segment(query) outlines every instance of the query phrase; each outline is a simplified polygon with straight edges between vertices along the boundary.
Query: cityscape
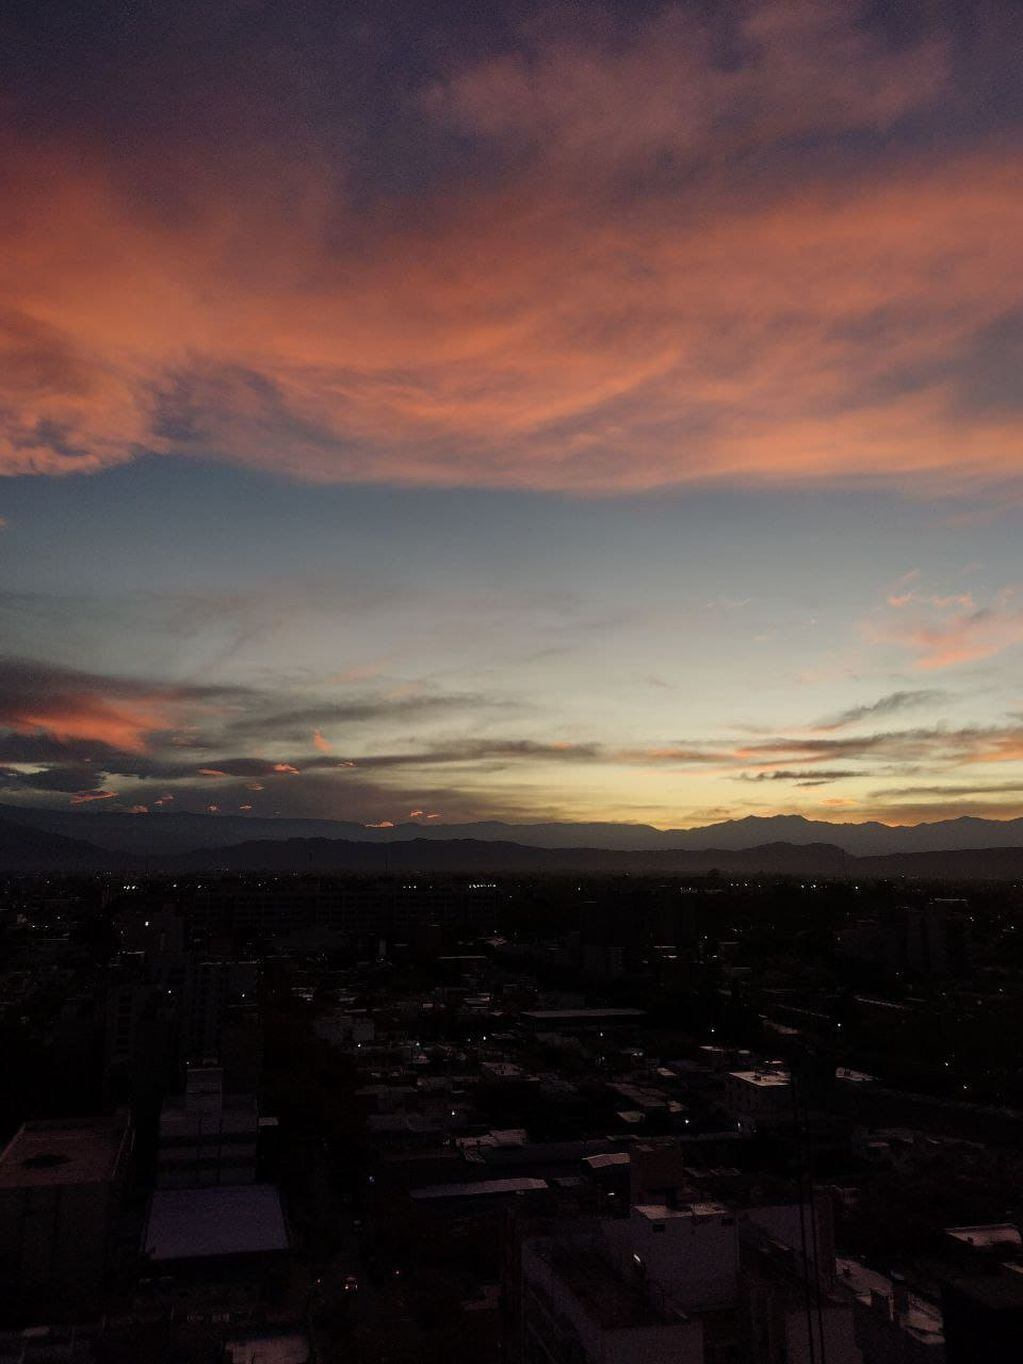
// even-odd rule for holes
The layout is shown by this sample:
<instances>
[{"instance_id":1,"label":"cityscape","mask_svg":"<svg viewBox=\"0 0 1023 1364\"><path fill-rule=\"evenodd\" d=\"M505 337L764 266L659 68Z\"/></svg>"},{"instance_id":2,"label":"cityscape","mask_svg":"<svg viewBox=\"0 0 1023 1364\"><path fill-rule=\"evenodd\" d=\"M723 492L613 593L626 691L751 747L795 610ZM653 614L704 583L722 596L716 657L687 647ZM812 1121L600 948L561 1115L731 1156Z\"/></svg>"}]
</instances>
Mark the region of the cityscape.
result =
<instances>
[{"instance_id":1,"label":"cityscape","mask_svg":"<svg viewBox=\"0 0 1023 1364\"><path fill-rule=\"evenodd\" d=\"M23 1361L538 1361L925 1361L1017 1360L1023 1331L1023 1078L1018 1045L1023 996L1022 882L822 881L716 872L697 878L609 875L361 877L306 874L123 879L111 874L9 877L2 885L3 1128L12 1134L0 1159L0 1254L4 1268L0 1358Z\"/></svg>"},{"instance_id":2,"label":"cityscape","mask_svg":"<svg viewBox=\"0 0 1023 1364\"><path fill-rule=\"evenodd\" d=\"M1003 0L7 0L0 21L0 1364L1021 1364L1023 1337L1023 5Z\"/></svg>"}]
</instances>

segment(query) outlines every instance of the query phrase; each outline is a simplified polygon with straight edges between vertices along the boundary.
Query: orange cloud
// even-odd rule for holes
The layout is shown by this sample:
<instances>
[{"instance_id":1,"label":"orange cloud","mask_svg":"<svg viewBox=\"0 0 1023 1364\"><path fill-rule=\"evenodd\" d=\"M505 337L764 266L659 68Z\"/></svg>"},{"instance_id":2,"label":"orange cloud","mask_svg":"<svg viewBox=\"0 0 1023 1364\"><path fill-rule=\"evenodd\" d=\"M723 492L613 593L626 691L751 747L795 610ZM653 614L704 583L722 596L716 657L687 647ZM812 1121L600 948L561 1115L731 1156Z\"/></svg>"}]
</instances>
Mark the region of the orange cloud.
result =
<instances>
[{"instance_id":1,"label":"orange cloud","mask_svg":"<svg viewBox=\"0 0 1023 1364\"><path fill-rule=\"evenodd\" d=\"M82 694L26 702L4 717L4 722L17 731L26 733L41 730L60 740L91 740L130 752L144 752L148 734L167 728L171 722L171 710L164 697L134 701Z\"/></svg>"},{"instance_id":2,"label":"orange cloud","mask_svg":"<svg viewBox=\"0 0 1023 1364\"><path fill-rule=\"evenodd\" d=\"M988 328L1023 300L1014 242L1023 239L1022 160L1012 147L850 164L791 152L802 141L881 133L942 98L949 75L939 44L891 48L871 38L844 6L774 2L751 7L742 22L749 60L725 68L691 17L672 8L617 46L537 39L533 57L481 63L438 84L423 100L423 130L471 138L492 151L493 175L452 186L413 214L404 200L356 208L337 192L329 162L267 151L257 177L192 174L180 214L160 218L118 191L99 154L38 146L11 158L0 267L4 357L0 364L0 464L8 473L88 471L128 461L138 449L202 451L302 478L617 492L696 484L872 483L955 495L1020 479L1020 422L1009 408L972 400L957 367Z\"/></svg>"},{"instance_id":3,"label":"orange cloud","mask_svg":"<svg viewBox=\"0 0 1023 1364\"><path fill-rule=\"evenodd\" d=\"M395 827L394 823L390 821L385 820L380 822L364 824L364 827L369 828L374 828L387 829Z\"/></svg>"},{"instance_id":4,"label":"orange cloud","mask_svg":"<svg viewBox=\"0 0 1023 1364\"><path fill-rule=\"evenodd\" d=\"M291 764L284 762L280 762L273 764L272 770L276 773L295 775L300 775L299 770Z\"/></svg>"},{"instance_id":5,"label":"orange cloud","mask_svg":"<svg viewBox=\"0 0 1023 1364\"><path fill-rule=\"evenodd\" d=\"M198 768L198 774L200 775L210 777L225 777L229 774L219 769L209 768Z\"/></svg>"},{"instance_id":6,"label":"orange cloud","mask_svg":"<svg viewBox=\"0 0 1023 1364\"><path fill-rule=\"evenodd\" d=\"M118 792L111 790L101 790L97 791L84 791L75 793L70 797L69 804L74 805L88 803L93 801L110 799L117 796Z\"/></svg>"},{"instance_id":7,"label":"orange cloud","mask_svg":"<svg viewBox=\"0 0 1023 1364\"><path fill-rule=\"evenodd\" d=\"M331 753L333 750L333 745L324 737L319 729L313 730L313 744L316 749L323 753Z\"/></svg>"}]
</instances>

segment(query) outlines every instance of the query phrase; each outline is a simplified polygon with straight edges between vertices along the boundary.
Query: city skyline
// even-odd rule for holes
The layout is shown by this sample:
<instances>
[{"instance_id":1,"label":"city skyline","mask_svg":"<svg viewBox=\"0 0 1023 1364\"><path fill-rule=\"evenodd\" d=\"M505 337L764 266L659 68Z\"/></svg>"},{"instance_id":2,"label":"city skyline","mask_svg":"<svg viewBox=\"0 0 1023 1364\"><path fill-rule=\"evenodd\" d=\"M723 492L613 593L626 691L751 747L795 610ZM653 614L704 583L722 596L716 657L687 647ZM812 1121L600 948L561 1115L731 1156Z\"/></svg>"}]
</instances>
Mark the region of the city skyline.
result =
<instances>
[{"instance_id":1,"label":"city skyline","mask_svg":"<svg viewBox=\"0 0 1023 1364\"><path fill-rule=\"evenodd\" d=\"M963 815L1023 816L1021 322L1021 106L1013 64L1023 20L1010 3L842 6L799 0L734 5L615 3L587 12L520 3L489 16L462 4L333 7L307 0L283 16L257 5L13 12L2 21L17 55L4 105L0 288L0 802L64 806L319 816L365 822L568 819L690 826L753 814L906 823Z\"/></svg>"}]
</instances>

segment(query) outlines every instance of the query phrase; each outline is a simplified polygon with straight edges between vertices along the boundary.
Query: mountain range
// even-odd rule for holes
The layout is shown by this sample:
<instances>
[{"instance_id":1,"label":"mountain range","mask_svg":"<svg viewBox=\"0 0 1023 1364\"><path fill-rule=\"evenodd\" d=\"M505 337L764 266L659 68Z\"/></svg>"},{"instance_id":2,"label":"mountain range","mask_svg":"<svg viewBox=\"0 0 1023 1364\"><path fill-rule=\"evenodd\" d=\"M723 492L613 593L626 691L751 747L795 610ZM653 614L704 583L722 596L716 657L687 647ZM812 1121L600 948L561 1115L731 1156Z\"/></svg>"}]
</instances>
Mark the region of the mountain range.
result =
<instances>
[{"instance_id":1,"label":"mountain range","mask_svg":"<svg viewBox=\"0 0 1023 1364\"><path fill-rule=\"evenodd\" d=\"M580 848L628 851L739 851L781 842L795 845L828 844L857 857L988 848L1023 848L1023 818L1003 821L965 817L915 825L889 826L878 822L838 823L810 820L798 815L754 816L695 828L663 830L641 824L556 822L524 824L490 821L454 824L401 823L391 827L369 827L352 821L177 812L134 814L101 810L66 810L0 805L0 817L35 829L85 841L105 849L152 857L241 844L299 839L338 839L367 844L465 840L514 843L525 847L555 849Z\"/></svg>"},{"instance_id":2,"label":"mountain range","mask_svg":"<svg viewBox=\"0 0 1023 1364\"><path fill-rule=\"evenodd\" d=\"M834 825L781 816L786 828L793 822L802 839L785 838L738 846L739 841L778 828L776 820L745 820L678 833L722 838L719 843L697 847L670 845L626 848L580 844L547 845L491 836L493 830L536 829L546 836L597 829L621 830L632 826L543 825L539 826L470 825L475 837L457 837L451 826L423 831L414 824L386 832L326 821L252 820L185 814L147 816L110 813L91 815L0 807L0 873L148 872L189 873L241 872L476 873L574 873L698 875L710 872L856 878L911 877L926 879L1014 879L1023 877L1023 821L958 820L915 828L933 830L951 826L959 845L878 853L855 853L833 841L811 840L810 832L885 829L883 825ZM328 825L333 836L294 834L291 826ZM170 825L166 840L141 838L132 848L136 829L163 833L164 823ZM222 843L201 842L194 834L208 839L214 828L228 835ZM359 839L337 836L336 829L358 829ZM251 837L269 823L275 836ZM986 845L967 845L970 836L989 839ZM894 834L913 834L913 828L887 830ZM231 839L241 826L249 837ZM1019 841L1010 844L1001 831L1006 830Z\"/></svg>"}]
</instances>

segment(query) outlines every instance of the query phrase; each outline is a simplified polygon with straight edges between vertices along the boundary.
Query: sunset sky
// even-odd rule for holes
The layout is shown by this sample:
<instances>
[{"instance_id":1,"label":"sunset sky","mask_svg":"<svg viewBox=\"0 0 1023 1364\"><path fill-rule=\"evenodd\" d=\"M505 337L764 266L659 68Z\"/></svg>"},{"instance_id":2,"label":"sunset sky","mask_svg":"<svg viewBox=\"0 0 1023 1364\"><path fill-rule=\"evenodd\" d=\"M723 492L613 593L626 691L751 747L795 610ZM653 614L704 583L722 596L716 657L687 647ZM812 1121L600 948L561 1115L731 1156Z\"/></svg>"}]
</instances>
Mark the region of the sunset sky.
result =
<instances>
[{"instance_id":1,"label":"sunset sky","mask_svg":"<svg viewBox=\"0 0 1023 1364\"><path fill-rule=\"evenodd\" d=\"M678 826L778 812L903 823L962 814L1023 816L1023 10L1016 0L698 0L570 5L442 0L139 0L10 0L0 24L0 473L0 801L66 808L319 815L354 820L609 819Z\"/></svg>"}]
</instances>

